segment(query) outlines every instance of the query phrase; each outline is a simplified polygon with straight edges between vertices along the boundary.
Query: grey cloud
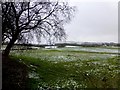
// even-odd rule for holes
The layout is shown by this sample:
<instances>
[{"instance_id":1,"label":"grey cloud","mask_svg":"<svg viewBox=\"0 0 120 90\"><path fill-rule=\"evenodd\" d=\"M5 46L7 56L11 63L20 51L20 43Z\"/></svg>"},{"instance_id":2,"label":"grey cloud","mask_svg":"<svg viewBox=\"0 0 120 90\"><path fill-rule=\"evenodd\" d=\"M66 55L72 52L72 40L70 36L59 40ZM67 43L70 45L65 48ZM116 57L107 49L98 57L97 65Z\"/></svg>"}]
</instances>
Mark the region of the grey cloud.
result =
<instances>
[{"instance_id":1,"label":"grey cloud","mask_svg":"<svg viewBox=\"0 0 120 90\"><path fill-rule=\"evenodd\" d=\"M114 41L112 42L117 42L118 38L118 10L117 3L115 2L78 2L76 3L77 7L77 11L74 18L71 22L71 23L66 25L65 28L68 35L68 39L66 40L71 41L96 41L101 42L101 41L105 42L105 41L109 42Z\"/></svg>"}]
</instances>

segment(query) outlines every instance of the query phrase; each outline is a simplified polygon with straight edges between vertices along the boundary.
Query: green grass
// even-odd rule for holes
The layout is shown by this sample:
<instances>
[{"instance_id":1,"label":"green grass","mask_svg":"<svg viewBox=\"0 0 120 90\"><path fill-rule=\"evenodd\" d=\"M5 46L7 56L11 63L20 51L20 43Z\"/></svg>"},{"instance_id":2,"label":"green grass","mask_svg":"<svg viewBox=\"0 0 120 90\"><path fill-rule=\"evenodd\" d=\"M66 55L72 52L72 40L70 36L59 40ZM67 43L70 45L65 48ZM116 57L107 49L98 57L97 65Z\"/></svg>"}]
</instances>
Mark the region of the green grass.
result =
<instances>
[{"instance_id":1,"label":"green grass","mask_svg":"<svg viewBox=\"0 0 120 90\"><path fill-rule=\"evenodd\" d=\"M118 56L117 58L117 54L102 52L104 53L98 53L81 51L63 50L48 50L42 49L40 50L34 50L20 51L16 53L16 50L15 52L11 52L11 57L14 58L15 58L21 62L24 62L29 68L29 78L28 87L32 89L31 90L35 89L46 88L51 88L56 90L56 88L64 88L68 89L68 88L72 89L77 88L119 88L120 90L120 61Z\"/></svg>"}]
</instances>

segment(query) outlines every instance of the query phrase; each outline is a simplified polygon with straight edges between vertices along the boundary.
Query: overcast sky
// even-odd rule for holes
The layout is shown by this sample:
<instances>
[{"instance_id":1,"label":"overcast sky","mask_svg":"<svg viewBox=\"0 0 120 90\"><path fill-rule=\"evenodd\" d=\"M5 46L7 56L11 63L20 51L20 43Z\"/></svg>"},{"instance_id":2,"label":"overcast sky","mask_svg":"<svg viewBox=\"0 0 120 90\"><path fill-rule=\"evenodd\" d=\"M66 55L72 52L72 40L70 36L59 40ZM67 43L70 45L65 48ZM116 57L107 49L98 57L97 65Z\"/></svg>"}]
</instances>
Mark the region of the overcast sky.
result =
<instances>
[{"instance_id":1,"label":"overcast sky","mask_svg":"<svg viewBox=\"0 0 120 90\"><path fill-rule=\"evenodd\" d=\"M118 42L118 0L69 0L70 4L70 5L74 5L78 8L77 9L75 13L74 17L70 23L65 25L65 29L67 34L67 41L85 42L89 41L92 42Z\"/></svg>"}]
</instances>

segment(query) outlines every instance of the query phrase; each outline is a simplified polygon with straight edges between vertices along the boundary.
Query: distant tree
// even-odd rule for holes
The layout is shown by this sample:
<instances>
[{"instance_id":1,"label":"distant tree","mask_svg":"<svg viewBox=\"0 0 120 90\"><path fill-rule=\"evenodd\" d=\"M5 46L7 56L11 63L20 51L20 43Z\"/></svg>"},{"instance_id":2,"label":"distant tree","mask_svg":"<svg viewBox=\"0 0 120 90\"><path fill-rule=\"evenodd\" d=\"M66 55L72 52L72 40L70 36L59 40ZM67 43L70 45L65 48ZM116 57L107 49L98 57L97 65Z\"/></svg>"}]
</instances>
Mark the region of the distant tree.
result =
<instances>
[{"instance_id":1,"label":"distant tree","mask_svg":"<svg viewBox=\"0 0 120 90\"><path fill-rule=\"evenodd\" d=\"M64 24L69 22L70 21L74 11L74 7L69 6L67 2L52 2L48 0L43 1L41 0L41 2L8 2L2 3L2 43L6 42L4 41L9 41L9 42L6 48L3 53L4 55L8 56L10 52L10 51L13 46L15 42L20 43L28 43L34 40L34 37L36 37L37 41L40 42L41 37L48 38L49 36L56 39L61 40L64 38L65 38L66 34L64 30Z\"/></svg>"}]
</instances>

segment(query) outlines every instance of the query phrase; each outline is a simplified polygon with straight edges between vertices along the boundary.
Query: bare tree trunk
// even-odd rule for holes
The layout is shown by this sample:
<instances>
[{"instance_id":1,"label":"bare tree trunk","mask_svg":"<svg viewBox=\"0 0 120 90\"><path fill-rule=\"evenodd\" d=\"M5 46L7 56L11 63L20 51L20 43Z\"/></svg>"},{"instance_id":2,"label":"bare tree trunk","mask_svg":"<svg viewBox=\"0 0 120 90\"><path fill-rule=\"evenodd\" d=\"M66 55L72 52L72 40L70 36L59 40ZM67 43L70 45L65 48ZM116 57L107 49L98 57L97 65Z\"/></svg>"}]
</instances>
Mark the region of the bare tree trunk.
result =
<instances>
[{"instance_id":1,"label":"bare tree trunk","mask_svg":"<svg viewBox=\"0 0 120 90\"><path fill-rule=\"evenodd\" d=\"M14 39L11 39L6 48L3 52L3 55L8 56L12 47L13 47L14 43L16 40L16 38L12 38Z\"/></svg>"}]
</instances>

